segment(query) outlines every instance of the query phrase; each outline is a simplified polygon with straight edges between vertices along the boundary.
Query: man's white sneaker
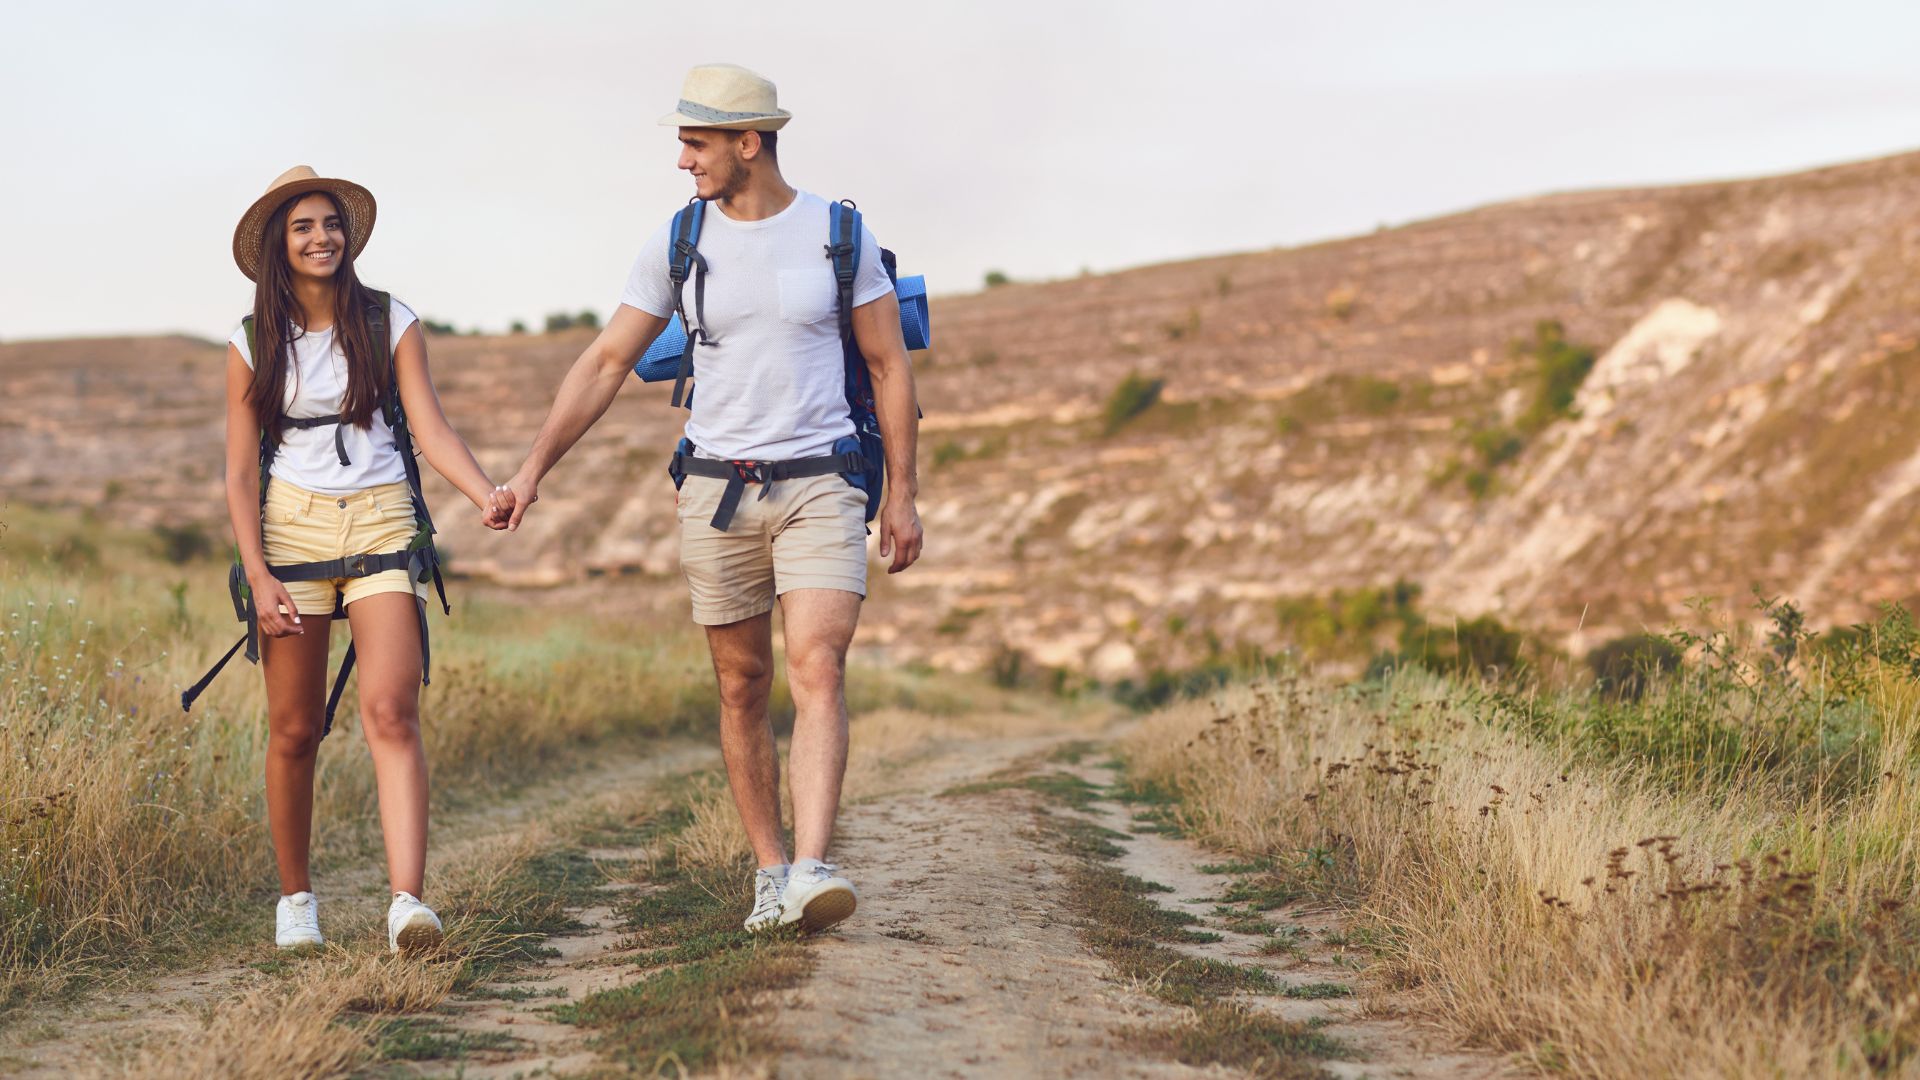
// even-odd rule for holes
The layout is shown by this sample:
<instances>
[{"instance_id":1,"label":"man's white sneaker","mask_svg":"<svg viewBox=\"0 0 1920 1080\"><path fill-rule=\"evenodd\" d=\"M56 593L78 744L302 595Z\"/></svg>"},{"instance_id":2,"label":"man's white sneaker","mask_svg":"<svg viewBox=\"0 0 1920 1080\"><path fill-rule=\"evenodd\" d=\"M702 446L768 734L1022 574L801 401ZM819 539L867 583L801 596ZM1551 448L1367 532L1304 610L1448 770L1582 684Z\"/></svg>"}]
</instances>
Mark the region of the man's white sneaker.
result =
<instances>
[{"instance_id":1,"label":"man's white sneaker","mask_svg":"<svg viewBox=\"0 0 1920 1080\"><path fill-rule=\"evenodd\" d=\"M319 926L317 914L317 898L309 890L279 898L276 910L276 946L283 949L324 944Z\"/></svg>"},{"instance_id":2,"label":"man's white sneaker","mask_svg":"<svg viewBox=\"0 0 1920 1080\"><path fill-rule=\"evenodd\" d=\"M772 870L762 868L756 871L754 880L755 900L753 908L744 923L745 930L752 932L772 929L780 925L781 919L783 890L788 876L784 868Z\"/></svg>"},{"instance_id":3,"label":"man's white sneaker","mask_svg":"<svg viewBox=\"0 0 1920 1080\"><path fill-rule=\"evenodd\" d=\"M441 922L435 912L409 893L400 892L394 894L388 913L389 945L392 952L416 952L435 948L442 942L443 934Z\"/></svg>"},{"instance_id":4,"label":"man's white sneaker","mask_svg":"<svg viewBox=\"0 0 1920 1080\"><path fill-rule=\"evenodd\" d=\"M806 864L796 863L790 871L782 895L782 908L779 920L782 925L799 924L805 932L816 932L836 924L853 914L857 905L857 896L850 882L836 875L838 866L810 859Z\"/></svg>"}]
</instances>

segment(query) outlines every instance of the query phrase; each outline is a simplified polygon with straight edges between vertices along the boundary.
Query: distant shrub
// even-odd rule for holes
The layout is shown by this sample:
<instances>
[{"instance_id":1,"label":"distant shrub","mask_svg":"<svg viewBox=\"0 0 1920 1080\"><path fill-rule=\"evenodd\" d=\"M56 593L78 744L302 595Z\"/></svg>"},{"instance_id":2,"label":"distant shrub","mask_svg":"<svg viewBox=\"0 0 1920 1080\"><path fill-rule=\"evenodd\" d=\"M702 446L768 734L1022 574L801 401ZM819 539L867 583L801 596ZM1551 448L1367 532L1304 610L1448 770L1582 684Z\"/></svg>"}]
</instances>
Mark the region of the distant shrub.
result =
<instances>
[{"instance_id":1,"label":"distant shrub","mask_svg":"<svg viewBox=\"0 0 1920 1080\"><path fill-rule=\"evenodd\" d=\"M989 289L996 288L1010 284L1012 280L1005 272L998 270L988 270L984 277L984 286Z\"/></svg>"},{"instance_id":2,"label":"distant shrub","mask_svg":"<svg viewBox=\"0 0 1920 1080\"><path fill-rule=\"evenodd\" d=\"M1580 386L1595 365L1595 355L1592 349L1567 342L1562 324L1555 320L1541 320L1536 326L1532 342L1515 342L1509 349L1516 355L1531 355L1536 362L1538 382L1533 401L1517 421L1520 431L1529 434L1537 433L1559 419L1573 415L1572 406Z\"/></svg>"},{"instance_id":3,"label":"distant shrub","mask_svg":"<svg viewBox=\"0 0 1920 1080\"><path fill-rule=\"evenodd\" d=\"M178 565L208 557L214 552L215 543L201 525L190 523L178 526L160 524L153 526L151 531L157 545L160 556L170 563Z\"/></svg>"},{"instance_id":4,"label":"distant shrub","mask_svg":"<svg viewBox=\"0 0 1920 1080\"><path fill-rule=\"evenodd\" d=\"M1652 681L1677 669L1682 661L1682 651L1672 641L1663 636L1642 633L1619 637L1600 645L1588 654L1586 662L1594 674L1601 694L1616 700L1637 701L1643 696Z\"/></svg>"},{"instance_id":5,"label":"distant shrub","mask_svg":"<svg viewBox=\"0 0 1920 1080\"><path fill-rule=\"evenodd\" d=\"M511 322L509 329L509 333L515 335L523 335L528 332L528 328L524 321L516 319Z\"/></svg>"},{"instance_id":6,"label":"distant shrub","mask_svg":"<svg viewBox=\"0 0 1920 1080\"><path fill-rule=\"evenodd\" d=\"M1170 341L1197 338L1201 325L1201 317L1197 308L1189 308L1184 317L1163 324L1163 330Z\"/></svg>"},{"instance_id":7,"label":"distant shrub","mask_svg":"<svg viewBox=\"0 0 1920 1080\"><path fill-rule=\"evenodd\" d=\"M1348 321L1356 310L1359 297L1357 289L1351 286L1340 286L1330 291L1326 296L1324 303L1325 310L1328 316L1341 321Z\"/></svg>"},{"instance_id":8,"label":"distant shrub","mask_svg":"<svg viewBox=\"0 0 1920 1080\"><path fill-rule=\"evenodd\" d=\"M935 449L932 460L933 467L937 469L962 461L967 455L965 447L955 439L944 439Z\"/></svg>"},{"instance_id":9,"label":"distant shrub","mask_svg":"<svg viewBox=\"0 0 1920 1080\"><path fill-rule=\"evenodd\" d=\"M1476 453L1487 470L1495 469L1518 456L1524 448L1524 441L1517 433L1503 426L1497 425L1476 430L1469 438L1469 448Z\"/></svg>"},{"instance_id":10,"label":"distant shrub","mask_svg":"<svg viewBox=\"0 0 1920 1080\"><path fill-rule=\"evenodd\" d=\"M596 329L600 328L600 320L596 312L590 309L584 309L574 318L574 325L581 328Z\"/></svg>"},{"instance_id":11,"label":"distant shrub","mask_svg":"<svg viewBox=\"0 0 1920 1080\"><path fill-rule=\"evenodd\" d=\"M459 332L451 323L443 322L427 317L423 317L419 320L426 333L449 336L455 335Z\"/></svg>"},{"instance_id":12,"label":"distant shrub","mask_svg":"<svg viewBox=\"0 0 1920 1080\"><path fill-rule=\"evenodd\" d=\"M1400 657L1435 672L1451 671L1481 676L1510 673L1519 667L1525 639L1523 634L1506 626L1490 614L1449 624L1435 624L1422 620L1407 622L1401 632Z\"/></svg>"},{"instance_id":13,"label":"distant shrub","mask_svg":"<svg viewBox=\"0 0 1920 1080\"><path fill-rule=\"evenodd\" d=\"M1114 434L1128 423L1155 405L1160 400L1165 380L1146 377L1138 373L1130 373L1115 387L1104 408L1104 434Z\"/></svg>"},{"instance_id":14,"label":"distant shrub","mask_svg":"<svg viewBox=\"0 0 1920 1080\"><path fill-rule=\"evenodd\" d=\"M1402 392L1398 383L1374 376L1361 376L1354 384L1354 394L1358 407L1364 412L1374 415L1382 414L1389 411L1401 400Z\"/></svg>"},{"instance_id":15,"label":"distant shrub","mask_svg":"<svg viewBox=\"0 0 1920 1080\"><path fill-rule=\"evenodd\" d=\"M1226 273L1221 273L1216 280L1216 295L1220 298L1226 298L1233 290L1233 281L1231 275Z\"/></svg>"},{"instance_id":16,"label":"distant shrub","mask_svg":"<svg viewBox=\"0 0 1920 1080\"><path fill-rule=\"evenodd\" d=\"M990 677L995 685L1004 689L1012 689L1021 685L1025 664L1024 653L1003 643L991 659L989 666Z\"/></svg>"},{"instance_id":17,"label":"distant shrub","mask_svg":"<svg viewBox=\"0 0 1920 1080\"><path fill-rule=\"evenodd\" d=\"M544 332L551 333L565 331L573 328L575 324L575 318L572 314L564 312L557 312L546 315L544 322Z\"/></svg>"}]
</instances>

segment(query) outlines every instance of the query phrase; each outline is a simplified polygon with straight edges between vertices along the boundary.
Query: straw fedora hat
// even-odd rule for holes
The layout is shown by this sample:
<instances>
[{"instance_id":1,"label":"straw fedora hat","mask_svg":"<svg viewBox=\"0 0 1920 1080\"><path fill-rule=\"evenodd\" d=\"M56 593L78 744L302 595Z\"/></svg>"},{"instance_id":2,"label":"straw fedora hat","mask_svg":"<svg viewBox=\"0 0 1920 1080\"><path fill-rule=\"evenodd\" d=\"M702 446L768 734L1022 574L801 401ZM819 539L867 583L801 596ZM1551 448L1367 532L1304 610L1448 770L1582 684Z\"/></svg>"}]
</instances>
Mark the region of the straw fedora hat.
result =
<instances>
[{"instance_id":1,"label":"straw fedora hat","mask_svg":"<svg viewBox=\"0 0 1920 1080\"><path fill-rule=\"evenodd\" d=\"M792 118L790 113L778 107L776 87L771 81L745 68L728 64L710 64L693 67L686 77L677 110L658 121L662 126L767 131L778 131Z\"/></svg>"},{"instance_id":2,"label":"straw fedora hat","mask_svg":"<svg viewBox=\"0 0 1920 1080\"><path fill-rule=\"evenodd\" d=\"M265 193L248 208L236 228L233 240L233 252L236 264L249 280L255 279L264 244L263 231L273 212L288 199L313 192L324 192L332 196L344 212L349 228L350 258L357 258L367 242L374 224L377 210L375 199L367 189L350 181L320 177L310 166L300 165L287 170L272 182Z\"/></svg>"}]
</instances>

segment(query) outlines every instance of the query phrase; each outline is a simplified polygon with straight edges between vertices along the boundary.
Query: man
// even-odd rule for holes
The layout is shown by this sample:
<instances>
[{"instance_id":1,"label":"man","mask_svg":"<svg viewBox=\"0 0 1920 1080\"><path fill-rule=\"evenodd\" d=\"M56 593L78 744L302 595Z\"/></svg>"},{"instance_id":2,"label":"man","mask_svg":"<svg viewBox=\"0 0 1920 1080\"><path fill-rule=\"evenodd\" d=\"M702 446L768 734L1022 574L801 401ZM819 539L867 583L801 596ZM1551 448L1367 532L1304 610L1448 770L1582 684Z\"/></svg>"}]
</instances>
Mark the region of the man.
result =
<instances>
[{"instance_id":1,"label":"man","mask_svg":"<svg viewBox=\"0 0 1920 1080\"><path fill-rule=\"evenodd\" d=\"M678 498L683 560L695 621L706 628L721 701L721 742L732 793L759 865L748 930L797 923L810 932L847 918L858 903L853 887L826 859L848 753L843 667L866 591L866 494L820 464L851 434L833 263L828 259L829 203L787 184L777 160L777 132L788 120L771 82L739 66L706 64L688 74L678 109L660 123L679 128L680 168L690 172L706 211L696 250L708 269L698 302L687 303L696 389L685 434L696 451ZM570 370L523 466L512 480L511 529L537 498L537 483L607 408L640 354L666 326L679 298L668 271L669 226L663 225L639 252L615 315ZM870 371L886 458L885 500L876 520L880 555L897 574L921 554L922 532L915 505L917 405L895 297L873 238L862 230L851 330ZM789 762L794 808L794 860L789 864L780 822L778 758L766 706L772 678L771 610L777 598L782 610L788 675L796 710ZM731 520L716 512L731 481L721 478L740 464L799 463L798 475L742 497L736 479ZM684 287L690 302L701 284Z\"/></svg>"}]
</instances>

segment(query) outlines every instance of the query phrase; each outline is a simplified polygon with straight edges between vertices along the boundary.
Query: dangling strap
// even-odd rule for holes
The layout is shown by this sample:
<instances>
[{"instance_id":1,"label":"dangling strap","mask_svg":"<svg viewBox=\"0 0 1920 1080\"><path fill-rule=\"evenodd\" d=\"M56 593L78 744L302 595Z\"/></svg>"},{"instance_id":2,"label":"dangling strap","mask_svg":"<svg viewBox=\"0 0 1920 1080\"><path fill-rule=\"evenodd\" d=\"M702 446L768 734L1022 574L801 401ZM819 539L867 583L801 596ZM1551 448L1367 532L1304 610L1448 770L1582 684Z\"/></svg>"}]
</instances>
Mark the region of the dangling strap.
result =
<instances>
[{"instance_id":1,"label":"dangling strap","mask_svg":"<svg viewBox=\"0 0 1920 1080\"><path fill-rule=\"evenodd\" d=\"M324 739L331 731L339 702L343 695L347 682L356 662L356 649L351 637L341 665L334 681L325 709L321 738Z\"/></svg>"},{"instance_id":2,"label":"dangling strap","mask_svg":"<svg viewBox=\"0 0 1920 1080\"><path fill-rule=\"evenodd\" d=\"M200 696L240 649L251 641L253 636L250 628L248 633L242 635L230 649L224 654L202 678L182 693L181 700L183 712L190 712L193 703Z\"/></svg>"}]
</instances>

